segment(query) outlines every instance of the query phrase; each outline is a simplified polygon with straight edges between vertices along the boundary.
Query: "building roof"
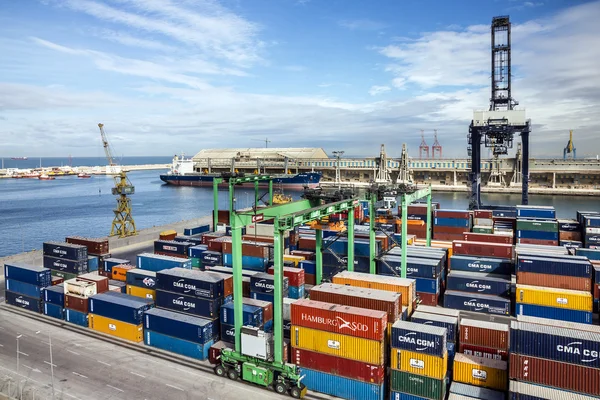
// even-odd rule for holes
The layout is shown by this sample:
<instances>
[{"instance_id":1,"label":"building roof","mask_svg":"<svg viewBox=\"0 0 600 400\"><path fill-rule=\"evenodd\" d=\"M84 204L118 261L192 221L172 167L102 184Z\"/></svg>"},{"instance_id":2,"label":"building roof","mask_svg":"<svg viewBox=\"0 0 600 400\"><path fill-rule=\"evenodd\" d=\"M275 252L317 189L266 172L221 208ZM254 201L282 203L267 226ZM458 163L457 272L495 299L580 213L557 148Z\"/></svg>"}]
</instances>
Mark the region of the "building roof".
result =
<instances>
[{"instance_id":1,"label":"building roof","mask_svg":"<svg viewBox=\"0 0 600 400\"><path fill-rule=\"evenodd\" d=\"M326 152L321 148L232 148L230 149L206 149L202 150L193 157L194 161L210 158L213 159L233 159L231 158L251 160L258 159L282 160L286 157L291 160L298 159L318 159L329 158Z\"/></svg>"}]
</instances>

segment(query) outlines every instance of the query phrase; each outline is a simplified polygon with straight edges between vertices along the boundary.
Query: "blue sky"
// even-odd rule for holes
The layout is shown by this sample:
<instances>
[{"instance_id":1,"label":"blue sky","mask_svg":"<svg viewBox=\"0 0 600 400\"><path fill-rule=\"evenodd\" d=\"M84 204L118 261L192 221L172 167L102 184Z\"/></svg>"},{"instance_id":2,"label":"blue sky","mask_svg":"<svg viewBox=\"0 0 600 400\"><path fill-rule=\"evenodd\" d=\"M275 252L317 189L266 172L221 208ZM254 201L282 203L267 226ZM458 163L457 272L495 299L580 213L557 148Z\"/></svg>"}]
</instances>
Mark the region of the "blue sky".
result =
<instances>
[{"instance_id":1,"label":"blue sky","mask_svg":"<svg viewBox=\"0 0 600 400\"><path fill-rule=\"evenodd\" d=\"M437 0L370 1L316 0L24 0L4 3L0 17L0 130L3 140L0 156L98 156L102 154L97 122L103 122L117 153L131 155L167 155L184 151L191 155L203 148L262 146L258 139L269 137L271 147L323 147L326 151L345 150L347 154L377 155L380 143L385 143L391 156L398 156L403 142L408 144L410 155L417 155L422 128L430 145L436 128L446 157L466 156L465 139L473 110L489 107L489 25L493 16L509 14L513 25L513 95L525 109L533 124L532 153L539 156L561 155L570 129L575 129L575 142L579 154L595 155L599 152L600 52L599 1Z\"/></svg>"}]
</instances>

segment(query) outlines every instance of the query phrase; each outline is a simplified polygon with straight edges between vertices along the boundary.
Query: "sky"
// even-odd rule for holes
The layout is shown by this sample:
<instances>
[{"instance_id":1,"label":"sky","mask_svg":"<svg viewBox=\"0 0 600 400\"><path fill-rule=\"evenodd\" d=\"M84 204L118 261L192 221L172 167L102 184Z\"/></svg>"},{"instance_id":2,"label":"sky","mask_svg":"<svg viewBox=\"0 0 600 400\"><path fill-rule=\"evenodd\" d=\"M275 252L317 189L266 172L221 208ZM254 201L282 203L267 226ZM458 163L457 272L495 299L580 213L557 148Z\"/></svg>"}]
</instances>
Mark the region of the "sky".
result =
<instances>
[{"instance_id":1,"label":"sky","mask_svg":"<svg viewBox=\"0 0 600 400\"><path fill-rule=\"evenodd\" d=\"M572 128L578 156L600 154L600 23L600 1L566 0L371 0L4 0L0 12L0 156L102 156L103 152L97 123L102 122L116 154L150 155L194 154L204 148L253 147L280 147L322 147L329 153L343 149L347 155L376 156L382 143L390 156L398 157L404 142L411 156L417 156L422 130L430 146L436 129L444 157L466 157L466 134L475 109L488 109L490 94L490 23L494 16L509 15L512 25L513 96L532 120L531 149L533 157L561 156Z\"/></svg>"}]
</instances>

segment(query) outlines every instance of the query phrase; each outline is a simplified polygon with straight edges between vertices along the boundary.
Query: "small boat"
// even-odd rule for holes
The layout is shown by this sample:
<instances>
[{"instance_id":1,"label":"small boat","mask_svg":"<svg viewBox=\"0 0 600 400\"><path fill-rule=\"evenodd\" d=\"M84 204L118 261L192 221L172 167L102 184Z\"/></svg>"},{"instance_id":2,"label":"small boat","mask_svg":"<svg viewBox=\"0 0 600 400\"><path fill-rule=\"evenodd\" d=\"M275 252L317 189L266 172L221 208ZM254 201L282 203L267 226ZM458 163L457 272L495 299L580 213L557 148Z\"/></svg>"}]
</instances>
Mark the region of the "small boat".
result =
<instances>
[{"instance_id":1,"label":"small boat","mask_svg":"<svg viewBox=\"0 0 600 400\"><path fill-rule=\"evenodd\" d=\"M47 175L48 174L43 174L38 177L39 180L55 180L55 177Z\"/></svg>"},{"instance_id":2,"label":"small boat","mask_svg":"<svg viewBox=\"0 0 600 400\"><path fill-rule=\"evenodd\" d=\"M83 172L82 172L77 175L78 178L91 178L91 175Z\"/></svg>"},{"instance_id":3,"label":"small boat","mask_svg":"<svg viewBox=\"0 0 600 400\"><path fill-rule=\"evenodd\" d=\"M35 179L39 178L40 174L36 172L29 172L31 173L26 173L21 175L22 178L28 178Z\"/></svg>"}]
</instances>

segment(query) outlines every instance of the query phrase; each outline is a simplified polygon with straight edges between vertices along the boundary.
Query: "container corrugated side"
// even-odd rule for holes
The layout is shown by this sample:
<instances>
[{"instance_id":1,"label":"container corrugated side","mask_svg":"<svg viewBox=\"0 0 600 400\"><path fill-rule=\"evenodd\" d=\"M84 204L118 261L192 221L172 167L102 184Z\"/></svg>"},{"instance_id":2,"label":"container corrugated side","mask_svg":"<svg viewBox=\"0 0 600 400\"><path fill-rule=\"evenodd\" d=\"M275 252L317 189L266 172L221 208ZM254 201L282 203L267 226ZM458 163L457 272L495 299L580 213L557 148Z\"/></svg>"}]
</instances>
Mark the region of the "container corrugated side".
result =
<instances>
[{"instance_id":1,"label":"container corrugated side","mask_svg":"<svg viewBox=\"0 0 600 400\"><path fill-rule=\"evenodd\" d=\"M499 296L483 295L472 293L468 293L446 290L444 297L444 307L449 308L453 308L461 310L500 315L510 315L511 311L511 300Z\"/></svg>"},{"instance_id":2,"label":"container corrugated side","mask_svg":"<svg viewBox=\"0 0 600 400\"><path fill-rule=\"evenodd\" d=\"M450 269L453 270L470 272L491 273L502 275L507 275L511 273L513 269L513 263L511 259L492 258L488 258L476 256L460 255L453 255L450 259Z\"/></svg>"},{"instance_id":3,"label":"container corrugated side","mask_svg":"<svg viewBox=\"0 0 600 400\"><path fill-rule=\"evenodd\" d=\"M51 285L51 271L46 268L19 263L6 263L4 266L4 276L8 279L14 279L23 282L39 286L46 287Z\"/></svg>"},{"instance_id":4,"label":"container corrugated side","mask_svg":"<svg viewBox=\"0 0 600 400\"><path fill-rule=\"evenodd\" d=\"M154 308L144 312L144 329L189 341L204 344L219 336L219 321L202 318L175 312L163 309Z\"/></svg>"},{"instance_id":5,"label":"container corrugated side","mask_svg":"<svg viewBox=\"0 0 600 400\"><path fill-rule=\"evenodd\" d=\"M88 318L88 314L66 308L65 311L65 320L71 323L84 327L88 328L89 327Z\"/></svg>"},{"instance_id":6,"label":"container corrugated side","mask_svg":"<svg viewBox=\"0 0 600 400\"><path fill-rule=\"evenodd\" d=\"M457 382L499 390L506 390L508 379L507 363L504 361L488 359L460 354L456 354L453 367L453 379Z\"/></svg>"},{"instance_id":7,"label":"container corrugated side","mask_svg":"<svg viewBox=\"0 0 600 400\"><path fill-rule=\"evenodd\" d=\"M373 289L389 291L400 293L402 298L402 305L411 307L416 297L416 281L412 279L374 275L365 273L344 271L335 275L332 280L332 283L337 284Z\"/></svg>"},{"instance_id":8,"label":"container corrugated side","mask_svg":"<svg viewBox=\"0 0 600 400\"><path fill-rule=\"evenodd\" d=\"M481 387L469 385L457 382L453 382L450 386L449 393L454 394L462 395L471 398L490 400L505 400L505 393Z\"/></svg>"},{"instance_id":9,"label":"container corrugated side","mask_svg":"<svg viewBox=\"0 0 600 400\"><path fill-rule=\"evenodd\" d=\"M29 297L38 299L42 299L42 292L43 288L35 285L11 279L5 279L5 289L14 293L17 293Z\"/></svg>"},{"instance_id":10,"label":"container corrugated side","mask_svg":"<svg viewBox=\"0 0 600 400\"><path fill-rule=\"evenodd\" d=\"M43 311L42 306L42 301L38 298L34 298L15 293L6 290L5 295L5 299L6 303L15 306L27 309L34 312L40 313Z\"/></svg>"},{"instance_id":11,"label":"container corrugated side","mask_svg":"<svg viewBox=\"0 0 600 400\"><path fill-rule=\"evenodd\" d=\"M411 322L427 325L431 325L441 327L447 329L447 341L451 342L455 342L457 338L456 334L458 325L458 319L459 318L445 315L433 314L429 314L425 312L419 312L423 308L419 306L416 311L412 314L411 318Z\"/></svg>"},{"instance_id":12,"label":"container corrugated side","mask_svg":"<svg viewBox=\"0 0 600 400\"><path fill-rule=\"evenodd\" d=\"M219 311L222 299L203 299L165 291L157 290L155 302L156 306L188 314L195 315L212 319L219 317Z\"/></svg>"},{"instance_id":13,"label":"container corrugated side","mask_svg":"<svg viewBox=\"0 0 600 400\"><path fill-rule=\"evenodd\" d=\"M429 314L433 314L453 317L458 318L460 315L460 311L455 309L451 309L439 307L423 305L418 305L416 309L417 312L421 312Z\"/></svg>"},{"instance_id":14,"label":"container corrugated side","mask_svg":"<svg viewBox=\"0 0 600 400\"><path fill-rule=\"evenodd\" d=\"M547 386L551 386L572 391L600 396L600 369L549 360L533 357L515 354L510 354L510 378L518 380Z\"/></svg>"},{"instance_id":15,"label":"container corrugated side","mask_svg":"<svg viewBox=\"0 0 600 400\"><path fill-rule=\"evenodd\" d=\"M555 326L560 325L561 328L572 329L583 331L595 332L600 333L600 326L571 322L562 321L558 324L556 320L539 317L519 315L517 315L517 321L527 323L542 325Z\"/></svg>"},{"instance_id":16,"label":"container corrugated side","mask_svg":"<svg viewBox=\"0 0 600 400\"><path fill-rule=\"evenodd\" d=\"M566 255L559 255L552 257L545 255L526 255L519 253L517 257L516 271L520 271L538 273L543 273L553 275L575 276L580 277L591 278L593 268L589 260L583 260Z\"/></svg>"},{"instance_id":17,"label":"container corrugated side","mask_svg":"<svg viewBox=\"0 0 600 400\"><path fill-rule=\"evenodd\" d=\"M126 293L129 295L146 299L153 300L155 299L156 295L156 290L153 289L140 287L131 285L127 285L126 289Z\"/></svg>"},{"instance_id":18,"label":"container corrugated side","mask_svg":"<svg viewBox=\"0 0 600 400\"><path fill-rule=\"evenodd\" d=\"M43 311L44 315L45 315L59 319L64 320L65 316L65 312L63 307L61 305L49 303L43 303Z\"/></svg>"},{"instance_id":19,"label":"container corrugated side","mask_svg":"<svg viewBox=\"0 0 600 400\"><path fill-rule=\"evenodd\" d=\"M537 286L548 287L572 290L586 291L590 291L592 286L592 280L588 277L579 277L559 275L517 271L516 275L516 279L517 284Z\"/></svg>"},{"instance_id":20,"label":"container corrugated side","mask_svg":"<svg viewBox=\"0 0 600 400\"><path fill-rule=\"evenodd\" d=\"M292 347L336 356L349 359L377 365L383 365L385 358L385 341L377 341L338 334L336 333L322 331L296 326L292 326L291 333L291 343Z\"/></svg>"},{"instance_id":21,"label":"container corrugated side","mask_svg":"<svg viewBox=\"0 0 600 400\"><path fill-rule=\"evenodd\" d=\"M521 303L578 310L587 311L591 312L593 305L593 298L590 292L568 290L564 289L550 288L546 288L537 286L523 285L517 285L516 292L516 301Z\"/></svg>"},{"instance_id":22,"label":"container corrugated side","mask_svg":"<svg viewBox=\"0 0 600 400\"><path fill-rule=\"evenodd\" d=\"M441 357L446 353L446 341L447 329L435 326L424 325L416 323L404 321L397 321L392 325L391 342L391 346L395 348L424 353Z\"/></svg>"},{"instance_id":23,"label":"container corrugated side","mask_svg":"<svg viewBox=\"0 0 600 400\"><path fill-rule=\"evenodd\" d=\"M441 357L410 351L392 348L391 351L391 355L390 368L413 374L420 375L436 379L442 379L447 375L448 359L448 354L446 350L443 357Z\"/></svg>"},{"instance_id":24,"label":"container corrugated side","mask_svg":"<svg viewBox=\"0 0 600 400\"><path fill-rule=\"evenodd\" d=\"M372 384L321 372L306 368L300 368L300 375L305 377L302 381L309 390L318 392L350 400L384 400L386 393L385 386L381 384Z\"/></svg>"},{"instance_id":25,"label":"container corrugated side","mask_svg":"<svg viewBox=\"0 0 600 400\"><path fill-rule=\"evenodd\" d=\"M89 313L88 318L89 316L89 328L93 330L117 337L134 342L141 342L143 339L143 326L124 322L119 320Z\"/></svg>"},{"instance_id":26,"label":"container corrugated side","mask_svg":"<svg viewBox=\"0 0 600 400\"><path fill-rule=\"evenodd\" d=\"M592 396L565 391L558 389L522 382L512 380L510 381L508 399L511 400L552 399L569 400L597 400L596 396Z\"/></svg>"},{"instance_id":27,"label":"container corrugated side","mask_svg":"<svg viewBox=\"0 0 600 400\"><path fill-rule=\"evenodd\" d=\"M166 270L156 272L157 283L156 284L156 289L198 297L208 298L212 299L224 296L224 280L214 275L206 273L202 271L186 269L187 268L173 268Z\"/></svg>"},{"instance_id":28,"label":"container corrugated side","mask_svg":"<svg viewBox=\"0 0 600 400\"><path fill-rule=\"evenodd\" d=\"M585 324L592 324L593 320L593 313L590 311L572 310L563 308L542 306L516 302L515 312L517 316L523 315L550 319Z\"/></svg>"},{"instance_id":29,"label":"container corrugated side","mask_svg":"<svg viewBox=\"0 0 600 400\"><path fill-rule=\"evenodd\" d=\"M451 271L448 275L446 284L446 288L449 290L478 293L491 295L506 296L510 294L511 290L511 281L504 276L472 272L455 271Z\"/></svg>"},{"instance_id":30,"label":"container corrugated side","mask_svg":"<svg viewBox=\"0 0 600 400\"><path fill-rule=\"evenodd\" d=\"M158 348L164 350L183 355L187 357L195 358L201 360L208 360L209 350L213 342L212 340L204 344L200 344L169 336L148 330L144 330L143 338L146 345Z\"/></svg>"},{"instance_id":31,"label":"container corrugated side","mask_svg":"<svg viewBox=\"0 0 600 400\"><path fill-rule=\"evenodd\" d=\"M439 380L396 370L390 370L390 382L391 390L410 394L433 400L441 400L445 399L446 393L446 388L447 380L443 379Z\"/></svg>"},{"instance_id":32,"label":"container corrugated side","mask_svg":"<svg viewBox=\"0 0 600 400\"><path fill-rule=\"evenodd\" d=\"M505 324L473 320L463 318L460 322L460 344L468 344L504 350L508 350L509 346L509 326Z\"/></svg>"}]
</instances>

